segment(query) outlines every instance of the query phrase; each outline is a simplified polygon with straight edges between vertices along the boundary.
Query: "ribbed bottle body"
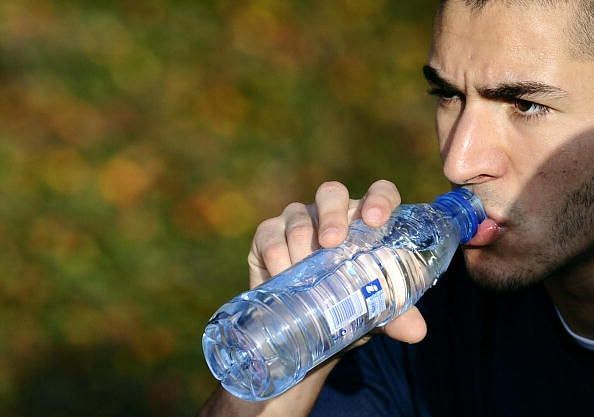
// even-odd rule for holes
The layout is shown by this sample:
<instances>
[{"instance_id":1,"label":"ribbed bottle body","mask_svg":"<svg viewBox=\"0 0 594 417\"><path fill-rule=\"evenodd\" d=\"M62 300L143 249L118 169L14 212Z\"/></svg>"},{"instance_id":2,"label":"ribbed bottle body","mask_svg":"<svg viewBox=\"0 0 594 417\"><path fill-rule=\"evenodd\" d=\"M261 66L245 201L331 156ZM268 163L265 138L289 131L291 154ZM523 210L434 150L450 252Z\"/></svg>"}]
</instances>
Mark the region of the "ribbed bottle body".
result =
<instances>
[{"instance_id":1,"label":"ribbed bottle body","mask_svg":"<svg viewBox=\"0 0 594 417\"><path fill-rule=\"evenodd\" d=\"M207 326L203 339L203 347L208 365L215 376L230 393L247 400L262 400L276 396L298 383L311 369L346 347L376 327L384 324L410 308L441 275L451 260L462 235L459 224L442 211L428 204L401 205L382 228L370 228L358 219L350 226L348 239L340 247L320 250L263 284L234 298L215 313Z\"/></svg>"}]
</instances>

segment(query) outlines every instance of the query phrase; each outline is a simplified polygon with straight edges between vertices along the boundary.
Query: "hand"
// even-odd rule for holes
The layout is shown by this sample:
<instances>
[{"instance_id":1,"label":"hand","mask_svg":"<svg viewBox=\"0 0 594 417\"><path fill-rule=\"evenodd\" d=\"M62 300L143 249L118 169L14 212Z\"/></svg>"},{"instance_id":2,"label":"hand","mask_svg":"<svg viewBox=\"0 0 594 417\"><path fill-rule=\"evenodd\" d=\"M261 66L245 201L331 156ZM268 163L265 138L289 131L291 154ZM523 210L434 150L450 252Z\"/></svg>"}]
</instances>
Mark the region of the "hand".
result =
<instances>
[{"instance_id":1,"label":"hand","mask_svg":"<svg viewBox=\"0 0 594 417\"><path fill-rule=\"evenodd\" d=\"M280 216L266 220L259 225L255 234L248 260L250 271L250 288L256 286L301 260L320 247L329 248L337 246L346 239L349 225L354 219L361 218L369 226L378 227L384 224L401 201L399 192L394 184L385 180L379 180L371 185L364 197L359 200L350 199L348 190L343 184L334 181L323 183L317 190L314 204L305 205L300 203L289 204ZM423 339L426 333L426 324L417 308L412 306L408 311L378 330L395 339L410 343L414 343ZM355 345L361 345L368 340L370 336L359 340Z\"/></svg>"},{"instance_id":2,"label":"hand","mask_svg":"<svg viewBox=\"0 0 594 417\"><path fill-rule=\"evenodd\" d=\"M286 207L280 216L262 222L256 232L248 259L250 270L250 286L254 287L299 261L320 247L330 248L338 245L344 241L347 235L348 226L352 220L361 217L366 224L375 227L383 225L388 219L393 210L400 204L400 195L394 184L387 181L381 180L373 183L362 200L349 199L349 194L345 186L337 182L326 182L318 188L314 204L306 205L298 203L293 203ZM233 416L268 417L282 415L305 416L309 414L326 378L340 358L334 357L314 369L298 384L278 397L263 402L253 403L241 400L230 395L219 388L205 405L199 416L204 417ZM410 343L418 342L425 336L426 330L425 322L417 309L413 307L378 331L383 332L393 338ZM352 346L364 344L371 336L365 336Z\"/></svg>"}]
</instances>

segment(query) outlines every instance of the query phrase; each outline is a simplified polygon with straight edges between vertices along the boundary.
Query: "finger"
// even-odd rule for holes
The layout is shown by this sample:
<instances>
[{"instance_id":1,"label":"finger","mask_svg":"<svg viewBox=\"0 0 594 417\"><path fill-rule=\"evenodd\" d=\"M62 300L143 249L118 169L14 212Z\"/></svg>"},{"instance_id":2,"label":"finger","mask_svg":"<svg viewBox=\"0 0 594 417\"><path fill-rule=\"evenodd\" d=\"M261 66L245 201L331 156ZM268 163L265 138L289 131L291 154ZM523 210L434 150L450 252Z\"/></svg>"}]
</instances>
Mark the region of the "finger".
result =
<instances>
[{"instance_id":1,"label":"finger","mask_svg":"<svg viewBox=\"0 0 594 417\"><path fill-rule=\"evenodd\" d=\"M259 225L254 238L252 251L253 255L247 259L256 271L265 268L269 276L273 276L288 268L291 264L290 256L285 238L284 221L279 216L265 221Z\"/></svg>"},{"instance_id":2,"label":"finger","mask_svg":"<svg viewBox=\"0 0 594 417\"><path fill-rule=\"evenodd\" d=\"M358 200L360 199L354 200L356 199L350 199L349 202L349 207L347 213L347 218L349 225L353 220L361 218L361 209L363 201L362 199Z\"/></svg>"},{"instance_id":3,"label":"finger","mask_svg":"<svg viewBox=\"0 0 594 417\"><path fill-rule=\"evenodd\" d=\"M364 198L361 211L362 217L365 223L373 227L378 227L384 224L388 219L393 211L401 202L400 194L394 183L384 180L379 180L372 184Z\"/></svg>"},{"instance_id":4,"label":"finger","mask_svg":"<svg viewBox=\"0 0 594 417\"><path fill-rule=\"evenodd\" d=\"M298 262L310 254L319 247L315 231L314 221L312 217L313 208L300 203L292 203L284 210L283 215L285 219L285 235L288 246L289 255L292 263Z\"/></svg>"},{"instance_id":5,"label":"finger","mask_svg":"<svg viewBox=\"0 0 594 417\"><path fill-rule=\"evenodd\" d=\"M390 337L394 339L409 343L416 343L421 341L425 336L427 332L426 323L419 310L413 306L407 311L383 327L383 332Z\"/></svg>"},{"instance_id":6,"label":"finger","mask_svg":"<svg viewBox=\"0 0 594 417\"><path fill-rule=\"evenodd\" d=\"M260 266L256 264L252 264L252 261L250 260L252 252L250 252L250 256L248 257L249 269L249 285L250 289L255 287L270 279L271 276L267 269L263 266Z\"/></svg>"},{"instance_id":7,"label":"finger","mask_svg":"<svg viewBox=\"0 0 594 417\"><path fill-rule=\"evenodd\" d=\"M348 224L347 213L349 206L349 195L348 191L344 185L336 181L331 181L322 184L317 191L315 199L318 213L319 229L319 234L318 239L322 247L333 247L338 245L344 241L347 235L347 230Z\"/></svg>"}]
</instances>

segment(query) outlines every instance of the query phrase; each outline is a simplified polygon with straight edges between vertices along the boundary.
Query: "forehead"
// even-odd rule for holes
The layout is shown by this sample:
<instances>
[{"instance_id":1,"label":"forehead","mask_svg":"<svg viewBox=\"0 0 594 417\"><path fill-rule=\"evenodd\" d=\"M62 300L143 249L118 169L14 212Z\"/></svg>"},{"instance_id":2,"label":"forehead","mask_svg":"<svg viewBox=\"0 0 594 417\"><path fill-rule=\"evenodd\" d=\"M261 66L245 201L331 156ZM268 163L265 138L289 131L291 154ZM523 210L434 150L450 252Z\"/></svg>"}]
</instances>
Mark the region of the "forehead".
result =
<instances>
[{"instance_id":1,"label":"forehead","mask_svg":"<svg viewBox=\"0 0 594 417\"><path fill-rule=\"evenodd\" d=\"M571 64L567 31L567 24L570 13L569 7L562 6L552 7L511 5L507 2L494 0L480 10L472 9L459 0L449 0L436 22L430 60L431 64L455 79L464 76L464 72L472 71L473 75L480 76L483 83L500 82L505 79L537 79L552 83L560 74L565 64Z\"/></svg>"}]
</instances>

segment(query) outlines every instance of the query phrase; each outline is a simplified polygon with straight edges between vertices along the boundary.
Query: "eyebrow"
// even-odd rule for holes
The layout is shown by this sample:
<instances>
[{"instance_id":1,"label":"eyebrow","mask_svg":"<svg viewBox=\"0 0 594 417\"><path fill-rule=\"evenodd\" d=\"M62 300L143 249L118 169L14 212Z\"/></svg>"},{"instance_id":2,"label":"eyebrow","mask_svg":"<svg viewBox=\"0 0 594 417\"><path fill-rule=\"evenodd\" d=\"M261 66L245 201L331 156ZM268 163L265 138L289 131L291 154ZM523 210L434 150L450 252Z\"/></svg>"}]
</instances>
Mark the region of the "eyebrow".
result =
<instances>
[{"instance_id":1,"label":"eyebrow","mask_svg":"<svg viewBox=\"0 0 594 417\"><path fill-rule=\"evenodd\" d=\"M460 92L460 90L451 83L446 80L445 78L440 75L436 69L428 65L424 65L422 70L425 78L430 85L439 87L439 88L450 91Z\"/></svg>"},{"instance_id":2,"label":"eyebrow","mask_svg":"<svg viewBox=\"0 0 594 417\"><path fill-rule=\"evenodd\" d=\"M482 87L477 89L480 95L488 99L506 101L531 98L560 98L567 97L568 93L563 89L540 82L530 81L516 81L512 82L501 83L493 87ZM437 70L426 64L423 68L423 73L427 81L432 85L448 91L461 92L458 88L441 76Z\"/></svg>"}]
</instances>

